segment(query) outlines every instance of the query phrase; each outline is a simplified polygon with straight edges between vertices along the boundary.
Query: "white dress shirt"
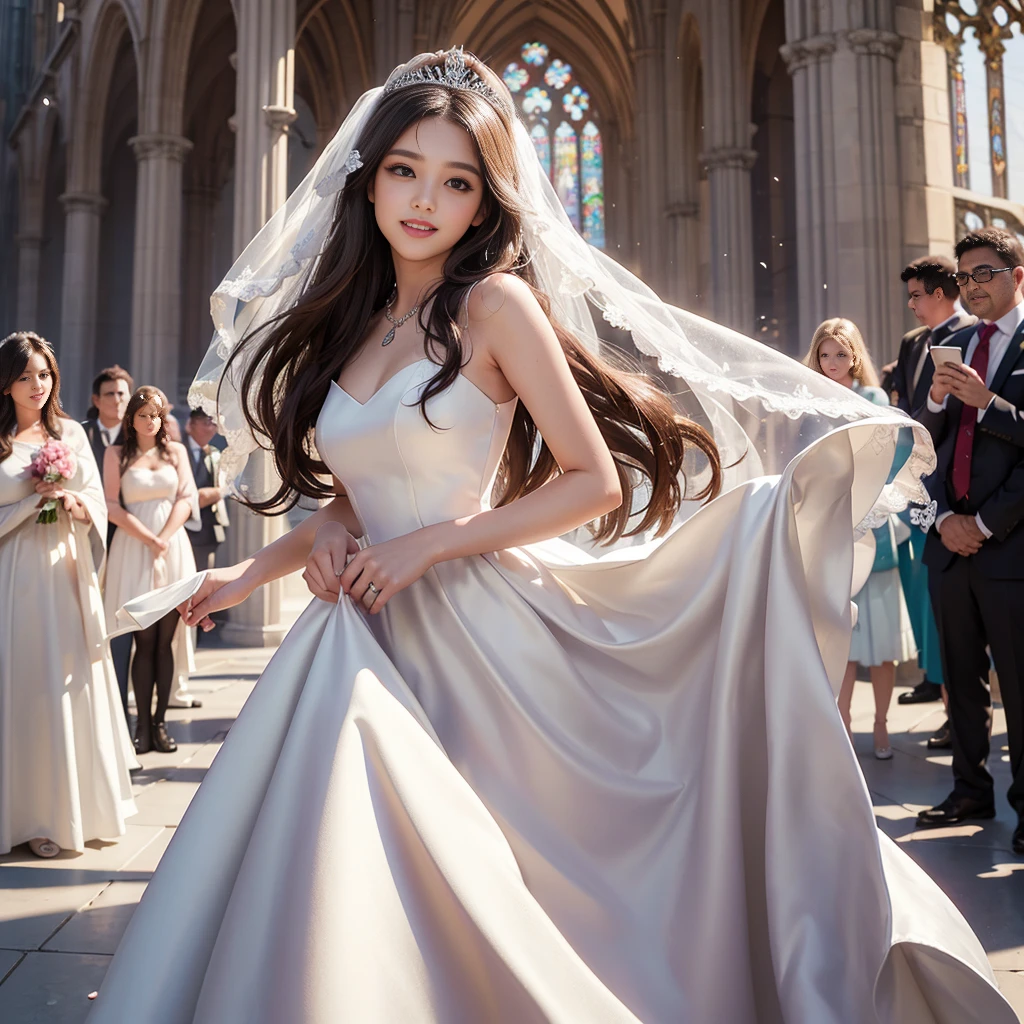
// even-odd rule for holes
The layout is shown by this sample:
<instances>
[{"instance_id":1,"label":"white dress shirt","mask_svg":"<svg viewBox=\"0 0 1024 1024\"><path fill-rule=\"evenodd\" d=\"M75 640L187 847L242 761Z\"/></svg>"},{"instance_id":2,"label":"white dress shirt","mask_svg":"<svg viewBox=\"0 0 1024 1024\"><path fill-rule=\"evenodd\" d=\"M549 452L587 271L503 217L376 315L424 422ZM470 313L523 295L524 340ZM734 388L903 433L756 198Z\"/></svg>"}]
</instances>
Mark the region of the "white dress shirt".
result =
<instances>
[{"instance_id":1,"label":"white dress shirt","mask_svg":"<svg viewBox=\"0 0 1024 1024\"><path fill-rule=\"evenodd\" d=\"M113 444L116 437L121 428L120 423L111 428L106 427L101 421L97 420L97 424L99 428L104 447L108 447Z\"/></svg>"},{"instance_id":2,"label":"white dress shirt","mask_svg":"<svg viewBox=\"0 0 1024 1024\"><path fill-rule=\"evenodd\" d=\"M1024 319L1024 300L1015 306L1006 314L995 322L996 329L992 334L989 341L989 356L985 379L985 387L990 387L1011 340ZM964 364L970 364L979 343L980 328L990 321L979 321L977 328L968 345L964 359ZM940 404L933 401L930 392L927 398L927 407L930 413L938 413L945 409L948 401L948 394ZM987 539L992 535L979 516L975 515L975 521ZM936 530L952 512L948 511L938 517L935 522ZM978 422L982 419L988 407L977 410Z\"/></svg>"}]
</instances>

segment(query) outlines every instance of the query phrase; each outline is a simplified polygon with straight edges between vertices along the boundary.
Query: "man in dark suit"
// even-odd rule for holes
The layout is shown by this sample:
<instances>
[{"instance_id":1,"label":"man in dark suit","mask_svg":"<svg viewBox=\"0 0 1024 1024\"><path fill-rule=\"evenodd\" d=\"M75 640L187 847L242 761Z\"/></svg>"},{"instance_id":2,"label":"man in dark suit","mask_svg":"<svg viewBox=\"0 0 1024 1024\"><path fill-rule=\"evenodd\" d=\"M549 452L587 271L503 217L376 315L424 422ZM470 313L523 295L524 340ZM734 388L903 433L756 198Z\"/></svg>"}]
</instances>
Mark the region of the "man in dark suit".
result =
<instances>
[{"instance_id":1,"label":"man in dark suit","mask_svg":"<svg viewBox=\"0 0 1024 1024\"><path fill-rule=\"evenodd\" d=\"M226 505L218 484L220 452L210 444L217 432L217 425L211 417L200 409L194 409L185 426L190 463L198 492L198 501L200 509L200 522L197 527L190 521L186 525L199 571L213 567L217 548L225 539L228 520Z\"/></svg>"},{"instance_id":2,"label":"man in dark suit","mask_svg":"<svg viewBox=\"0 0 1024 1024\"><path fill-rule=\"evenodd\" d=\"M950 258L940 255L920 257L907 265L900 276L907 287L908 305L920 325L903 336L889 386L892 404L909 414L925 406L926 398L932 382L934 364L929 356L930 347L944 343L954 332L976 323L976 318L965 313L958 305L959 291L955 279L956 266ZM938 700L941 696L941 679L932 679L927 677L911 691L900 695L898 703L909 704ZM929 742L932 749L948 746L948 726L943 726ZM927 571L915 562L912 569L923 572ZM920 591L923 599L926 584L921 580Z\"/></svg>"},{"instance_id":3,"label":"man in dark suit","mask_svg":"<svg viewBox=\"0 0 1024 1024\"><path fill-rule=\"evenodd\" d=\"M968 819L995 816L993 781L987 769L991 707L986 646L990 647L1003 696L1012 780L1007 796L1019 819L1012 838L1013 852L1024 855L1024 630L1019 623L1024 600L1024 448L1017 423L1024 400L1024 247L1015 236L1001 229L987 228L967 235L955 246L962 301L982 322L952 335L946 345L961 350L964 365L937 365L925 406L915 415L931 432L939 462L928 482L935 519L923 552L938 629L947 690L953 754L954 789L946 801L918 815L918 827L952 826Z\"/></svg>"},{"instance_id":4,"label":"man in dark suit","mask_svg":"<svg viewBox=\"0 0 1024 1024\"><path fill-rule=\"evenodd\" d=\"M102 477L106 447L123 443L122 424L129 400L134 390L133 379L126 370L116 364L101 371L92 383L92 404L89 417L82 423L98 465ZM130 633L114 638L110 643L111 655L124 709L127 717L128 703L128 678L133 638ZM108 523L107 546L108 550L116 528L113 523Z\"/></svg>"}]
</instances>

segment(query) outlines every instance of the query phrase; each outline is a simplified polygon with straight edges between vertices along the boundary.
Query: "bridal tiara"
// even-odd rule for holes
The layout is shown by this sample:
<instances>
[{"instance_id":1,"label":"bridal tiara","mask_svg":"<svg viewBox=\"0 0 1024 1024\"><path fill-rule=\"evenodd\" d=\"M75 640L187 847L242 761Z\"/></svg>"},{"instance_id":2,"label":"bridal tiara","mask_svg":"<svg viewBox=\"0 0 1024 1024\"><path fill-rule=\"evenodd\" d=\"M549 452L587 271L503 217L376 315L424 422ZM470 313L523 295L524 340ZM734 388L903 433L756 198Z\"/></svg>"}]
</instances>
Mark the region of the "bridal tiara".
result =
<instances>
[{"instance_id":1,"label":"bridal tiara","mask_svg":"<svg viewBox=\"0 0 1024 1024\"><path fill-rule=\"evenodd\" d=\"M405 87L420 84L436 84L452 89L472 91L481 95L494 105L499 107L503 106L501 98L477 73L467 66L462 45L450 49L446 57L443 72L438 65L428 64L413 71L401 74L388 80L384 87L384 95Z\"/></svg>"}]
</instances>

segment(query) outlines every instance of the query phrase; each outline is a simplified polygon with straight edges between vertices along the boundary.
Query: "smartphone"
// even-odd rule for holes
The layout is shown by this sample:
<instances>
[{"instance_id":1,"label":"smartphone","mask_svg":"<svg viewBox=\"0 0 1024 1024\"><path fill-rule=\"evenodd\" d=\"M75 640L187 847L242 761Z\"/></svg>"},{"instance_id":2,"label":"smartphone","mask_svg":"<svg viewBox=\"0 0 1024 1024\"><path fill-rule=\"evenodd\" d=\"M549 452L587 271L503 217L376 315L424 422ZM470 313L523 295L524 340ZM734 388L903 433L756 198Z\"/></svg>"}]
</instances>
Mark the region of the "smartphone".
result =
<instances>
[{"instance_id":1,"label":"smartphone","mask_svg":"<svg viewBox=\"0 0 1024 1024\"><path fill-rule=\"evenodd\" d=\"M934 363L937 367L948 364L959 365L963 365L963 355L961 349L957 347L950 347L936 346L929 349Z\"/></svg>"}]
</instances>

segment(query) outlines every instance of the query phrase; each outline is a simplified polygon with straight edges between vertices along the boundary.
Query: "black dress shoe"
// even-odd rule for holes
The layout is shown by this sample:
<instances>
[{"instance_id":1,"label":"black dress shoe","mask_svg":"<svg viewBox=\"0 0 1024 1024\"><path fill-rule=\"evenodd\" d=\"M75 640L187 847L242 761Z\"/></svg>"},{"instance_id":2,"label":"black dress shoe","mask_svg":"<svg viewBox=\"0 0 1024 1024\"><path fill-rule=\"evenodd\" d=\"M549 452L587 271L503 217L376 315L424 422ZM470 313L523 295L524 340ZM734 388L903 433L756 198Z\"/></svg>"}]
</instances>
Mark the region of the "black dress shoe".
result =
<instances>
[{"instance_id":1,"label":"black dress shoe","mask_svg":"<svg viewBox=\"0 0 1024 1024\"><path fill-rule=\"evenodd\" d=\"M152 731L152 745L155 750L164 753L170 753L177 751L177 745L173 738L168 734L164 723L153 724Z\"/></svg>"},{"instance_id":2,"label":"black dress shoe","mask_svg":"<svg viewBox=\"0 0 1024 1024\"><path fill-rule=\"evenodd\" d=\"M1012 850L1016 855L1024 856L1024 815L1022 815L1014 832L1012 838Z\"/></svg>"},{"instance_id":3,"label":"black dress shoe","mask_svg":"<svg viewBox=\"0 0 1024 1024\"><path fill-rule=\"evenodd\" d=\"M930 702L941 699L941 684L939 684L924 680L908 692L902 693L898 696L898 703L904 705Z\"/></svg>"},{"instance_id":4,"label":"black dress shoe","mask_svg":"<svg viewBox=\"0 0 1024 1024\"><path fill-rule=\"evenodd\" d=\"M996 813L993 801L983 801L953 794L940 804L933 808L921 811L917 817L916 828L931 828L957 825L968 819L992 819Z\"/></svg>"},{"instance_id":5,"label":"black dress shoe","mask_svg":"<svg viewBox=\"0 0 1024 1024\"><path fill-rule=\"evenodd\" d=\"M152 730L148 727L143 728L137 725L133 743L136 754L148 753L152 748Z\"/></svg>"},{"instance_id":6,"label":"black dress shoe","mask_svg":"<svg viewBox=\"0 0 1024 1024\"><path fill-rule=\"evenodd\" d=\"M926 746L930 750L950 749L952 745L950 727L948 719L927 741Z\"/></svg>"}]
</instances>

